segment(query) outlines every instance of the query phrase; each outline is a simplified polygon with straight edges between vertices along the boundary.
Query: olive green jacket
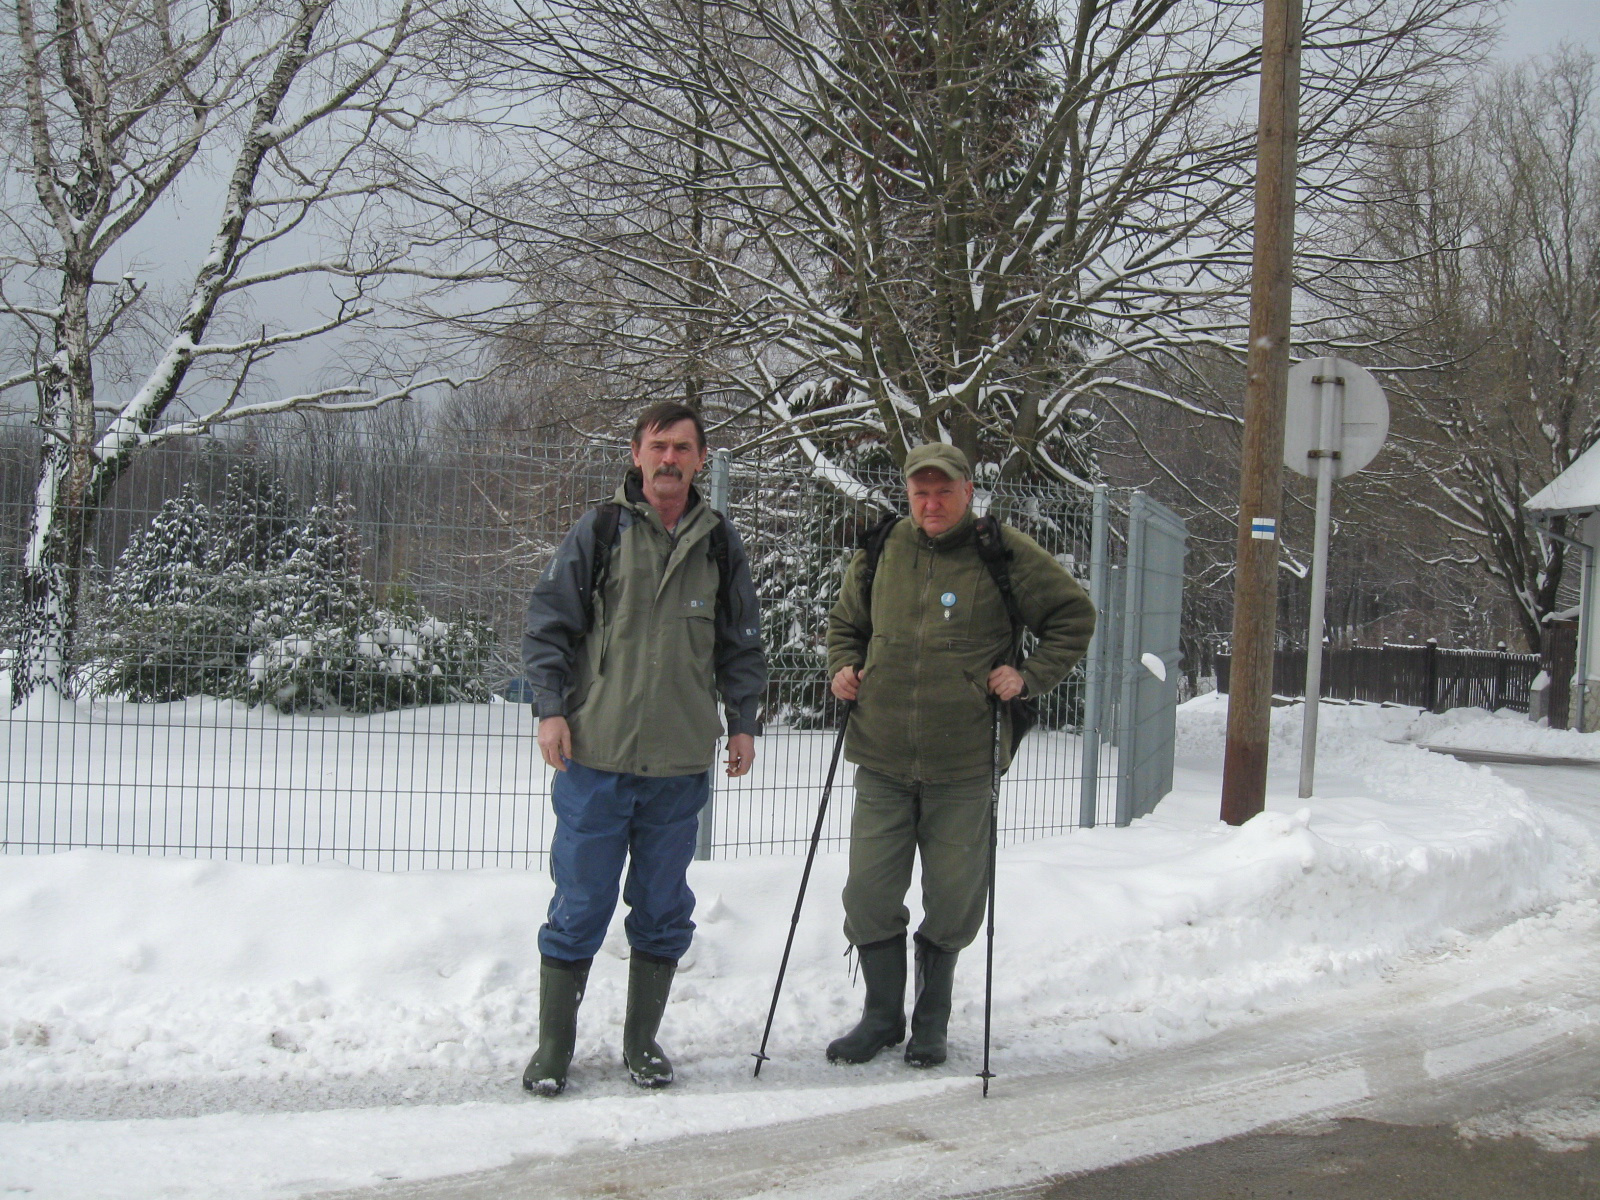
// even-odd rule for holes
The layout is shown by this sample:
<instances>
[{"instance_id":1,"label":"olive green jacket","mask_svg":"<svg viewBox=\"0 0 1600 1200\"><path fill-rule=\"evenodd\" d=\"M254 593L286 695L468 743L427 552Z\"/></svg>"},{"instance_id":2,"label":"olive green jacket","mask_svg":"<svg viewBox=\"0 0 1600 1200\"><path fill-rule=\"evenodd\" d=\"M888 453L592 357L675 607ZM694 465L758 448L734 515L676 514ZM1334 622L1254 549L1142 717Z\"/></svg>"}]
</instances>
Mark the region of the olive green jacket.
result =
<instances>
[{"instance_id":1,"label":"olive green jacket","mask_svg":"<svg viewBox=\"0 0 1600 1200\"><path fill-rule=\"evenodd\" d=\"M530 596L523 641L524 663L538 717L564 715L570 724L573 760L594 769L648 776L687 775L710 768L723 727L716 704L720 690L729 733L759 733L758 706L768 677L760 639L760 616L746 556L735 531L729 525L727 611L718 605L719 570L711 552L711 532L722 518L691 489L689 505L671 533L642 494L635 470L614 495L622 510L602 593L593 599L593 622L586 620L596 538L594 509L575 524Z\"/></svg>"},{"instance_id":2,"label":"olive green jacket","mask_svg":"<svg viewBox=\"0 0 1600 1200\"><path fill-rule=\"evenodd\" d=\"M990 571L979 556L970 510L955 527L931 540L908 519L897 523L886 541L872 587L870 619L864 608L861 581L866 552L858 552L847 571L840 598L829 613L827 645L830 678L846 665L862 668L861 688L846 740L845 757L855 763L907 781L948 782L988 775L993 744L987 676L994 667L1010 661L1012 634L1006 607ZM1087 595L1066 569L1026 534L1004 526L1002 543L1011 553L1010 576L1019 614L1038 641L1021 668L1027 695L1042 696L1059 683L1087 649L1096 617ZM1001 768L1009 765L1009 728L1001 733Z\"/></svg>"}]
</instances>

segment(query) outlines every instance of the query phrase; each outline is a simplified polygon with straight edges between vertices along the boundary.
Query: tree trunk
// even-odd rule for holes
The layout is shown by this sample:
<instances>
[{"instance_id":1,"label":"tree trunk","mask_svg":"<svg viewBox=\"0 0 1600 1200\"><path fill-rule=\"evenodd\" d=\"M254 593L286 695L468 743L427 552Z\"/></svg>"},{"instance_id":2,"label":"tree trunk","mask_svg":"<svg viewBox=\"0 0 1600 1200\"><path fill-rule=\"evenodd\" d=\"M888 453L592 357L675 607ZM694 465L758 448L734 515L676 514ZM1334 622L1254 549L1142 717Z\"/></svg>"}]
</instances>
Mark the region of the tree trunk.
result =
<instances>
[{"instance_id":1,"label":"tree trunk","mask_svg":"<svg viewBox=\"0 0 1600 1200\"><path fill-rule=\"evenodd\" d=\"M97 504L88 494L90 480L86 464L75 462L67 447L52 440L43 449L30 531L22 565L18 647L12 673L12 705L18 705L44 685L64 693L71 655L85 551Z\"/></svg>"}]
</instances>

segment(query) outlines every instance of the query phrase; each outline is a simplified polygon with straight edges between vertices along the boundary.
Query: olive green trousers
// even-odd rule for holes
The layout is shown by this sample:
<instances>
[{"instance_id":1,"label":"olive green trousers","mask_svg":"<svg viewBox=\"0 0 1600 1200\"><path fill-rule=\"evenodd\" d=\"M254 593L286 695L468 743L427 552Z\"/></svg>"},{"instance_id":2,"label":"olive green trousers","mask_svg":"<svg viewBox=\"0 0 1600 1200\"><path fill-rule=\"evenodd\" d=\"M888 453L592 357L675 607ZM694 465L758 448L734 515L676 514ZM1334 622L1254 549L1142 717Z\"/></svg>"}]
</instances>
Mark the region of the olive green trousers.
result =
<instances>
[{"instance_id":1,"label":"olive green trousers","mask_svg":"<svg viewBox=\"0 0 1600 1200\"><path fill-rule=\"evenodd\" d=\"M910 885L914 856L920 855L923 917L919 932L923 939L944 952L957 953L972 943L981 927L986 909L991 780L988 774L952 783L932 783L899 779L866 767L856 767L848 878L843 893L846 938L857 947L906 933L910 916L905 900Z\"/></svg>"}]
</instances>

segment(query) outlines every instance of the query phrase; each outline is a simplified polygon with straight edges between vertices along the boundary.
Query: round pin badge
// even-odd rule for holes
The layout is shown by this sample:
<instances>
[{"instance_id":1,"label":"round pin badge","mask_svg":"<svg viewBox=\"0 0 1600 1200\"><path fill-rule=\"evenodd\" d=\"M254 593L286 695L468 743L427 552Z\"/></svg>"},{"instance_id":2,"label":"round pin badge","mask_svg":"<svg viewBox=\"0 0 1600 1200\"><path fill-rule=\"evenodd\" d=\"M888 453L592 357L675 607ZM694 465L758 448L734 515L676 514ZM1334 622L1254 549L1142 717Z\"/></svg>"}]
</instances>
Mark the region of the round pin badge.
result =
<instances>
[{"instance_id":1,"label":"round pin badge","mask_svg":"<svg viewBox=\"0 0 1600 1200\"><path fill-rule=\"evenodd\" d=\"M946 592L941 595L940 602L945 608L953 608L957 602L957 597L955 593L951 592Z\"/></svg>"}]
</instances>

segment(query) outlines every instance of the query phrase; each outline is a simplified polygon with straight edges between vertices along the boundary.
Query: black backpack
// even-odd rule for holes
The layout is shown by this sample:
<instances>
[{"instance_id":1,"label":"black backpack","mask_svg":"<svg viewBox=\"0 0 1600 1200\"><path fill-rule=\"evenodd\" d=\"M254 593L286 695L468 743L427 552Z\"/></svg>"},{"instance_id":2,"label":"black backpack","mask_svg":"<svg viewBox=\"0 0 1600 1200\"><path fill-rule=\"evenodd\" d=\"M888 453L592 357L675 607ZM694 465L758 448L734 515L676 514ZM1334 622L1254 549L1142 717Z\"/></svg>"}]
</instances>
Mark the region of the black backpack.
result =
<instances>
[{"instance_id":1,"label":"black backpack","mask_svg":"<svg viewBox=\"0 0 1600 1200\"><path fill-rule=\"evenodd\" d=\"M1011 552L1004 547L1000 522L989 516L975 518L974 527L977 550L1000 592L1012 630L1010 664L1020 670L1022 663L1022 643L1025 627L1017 606L1010 575ZM884 547L890 534L902 517L896 514L891 514L864 532L859 542L866 555L861 577L864 605L870 629L872 588ZM1039 707L1037 697L1018 697L1006 702L1011 726L1010 751L1013 758L1024 737L1038 723Z\"/></svg>"},{"instance_id":2,"label":"black backpack","mask_svg":"<svg viewBox=\"0 0 1600 1200\"><path fill-rule=\"evenodd\" d=\"M595 540L590 586L586 600L586 626L592 626L595 602L608 577L612 548L618 536L622 506L614 501L596 505ZM726 515L715 513L718 519L709 536L709 552L718 570L717 611L726 621L732 609L730 574L730 542Z\"/></svg>"}]
</instances>

